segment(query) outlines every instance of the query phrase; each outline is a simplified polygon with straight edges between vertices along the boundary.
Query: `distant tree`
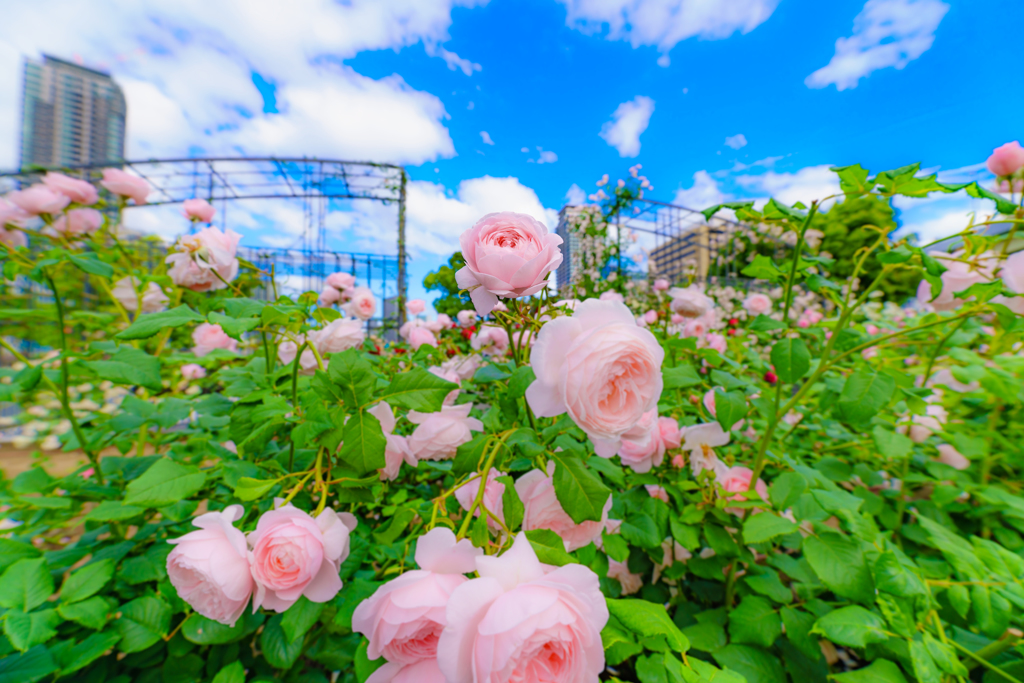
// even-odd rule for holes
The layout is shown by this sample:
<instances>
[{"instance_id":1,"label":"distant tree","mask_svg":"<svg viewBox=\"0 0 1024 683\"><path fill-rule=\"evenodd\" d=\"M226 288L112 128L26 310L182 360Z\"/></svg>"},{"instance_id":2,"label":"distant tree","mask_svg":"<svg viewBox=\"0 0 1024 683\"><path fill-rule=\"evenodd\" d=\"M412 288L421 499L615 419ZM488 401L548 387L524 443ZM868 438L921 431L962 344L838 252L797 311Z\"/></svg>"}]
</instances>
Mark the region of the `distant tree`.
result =
<instances>
[{"instance_id":1,"label":"distant tree","mask_svg":"<svg viewBox=\"0 0 1024 683\"><path fill-rule=\"evenodd\" d=\"M460 252L455 252L448 260L448 264L442 266L435 271L429 273L423 280L424 287L429 291L439 292L443 295L433 303L436 312L446 314L454 318L460 310L474 309L469 295L464 293L460 294L458 285L454 274L467 263Z\"/></svg>"}]
</instances>

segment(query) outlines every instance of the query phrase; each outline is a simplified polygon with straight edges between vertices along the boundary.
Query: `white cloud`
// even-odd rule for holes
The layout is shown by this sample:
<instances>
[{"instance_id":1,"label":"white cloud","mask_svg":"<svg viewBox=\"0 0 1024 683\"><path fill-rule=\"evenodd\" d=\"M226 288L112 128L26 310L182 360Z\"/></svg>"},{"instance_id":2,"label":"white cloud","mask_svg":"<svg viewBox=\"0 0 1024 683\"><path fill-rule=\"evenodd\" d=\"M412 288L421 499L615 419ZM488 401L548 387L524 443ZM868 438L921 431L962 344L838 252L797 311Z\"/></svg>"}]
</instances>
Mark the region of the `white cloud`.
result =
<instances>
[{"instance_id":1,"label":"white cloud","mask_svg":"<svg viewBox=\"0 0 1024 683\"><path fill-rule=\"evenodd\" d=\"M612 115L612 120L604 124L599 134L607 143L618 151L621 157L636 157L640 151L640 135L646 130L655 107L655 101L645 96L637 96L633 100L620 104Z\"/></svg>"},{"instance_id":2,"label":"white cloud","mask_svg":"<svg viewBox=\"0 0 1024 683\"><path fill-rule=\"evenodd\" d=\"M482 71L482 65L475 63L441 47L437 47L436 50L428 50L428 54L436 52L437 56L442 57L450 70L461 70L466 76L470 76L475 71Z\"/></svg>"},{"instance_id":3,"label":"white cloud","mask_svg":"<svg viewBox=\"0 0 1024 683\"><path fill-rule=\"evenodd\" d=\"M487 131L481 131L480 134L483 143L489 145L493 145L495 144Z\"/></svg>"},{"instance_id":4,"label":"white cloud","mask_svg":"<svg viewBox=\"0 0 1024 683\"><path fill-rule=\"evenodd\" d=\"M704 169L693 174L693 185L687 189L681 189L677 191L672 203L687 208L699 211L723 202L728 198L720 189L715 179Z\"/></svg>"},{"instance_id":5,"label":"white cloud","mask_svg":"<svg viewBox=\"0 0 1024 683\"><path fill-rule=\"evenodd\" d=\"M536 162L539 164L552 163L557 162L558 158L557 154L552 151L538 147L539 156Z\"/></svg>"},{"instance_id":6,"label":"white cloud","mask_svg":"<svg viewBox=\"0 0 1024 683\"><path fill-rule=\"evenodd\" d=\"M521 148L521 152L525 153L529 153L530 151L530 149L529 148L524 146L524 147Z\"/></svg>"},{"instance_id":7,"label":"white cloud","mask_svg":"<svg viewBox=\"0 0 1024 683\"><path fill-rule=\"evenodd\" d=\"M632 46L649 45L656 46L664 54L680 42L694 36L709 40L726 38L737 32L748 33L769 18L780 0L562 0L567 9L567 25L588 34L600 34L611 40L628 40Z\"/></svg>"},{"instance_id":8,"label":"white cloud","mask_svg":"<svg viewBox=\"0 0 1024 683\"><path fill-rule=\"evenodd\" d=\"M889 67L901 69L932 47L937 27L949 9L949 5L939 0L869 0L854 20L853 36L836 40L836 52L828 64L805 78L806 85L812 88L824 88L833 83L839 91L856 87L860 79L877 70Z\"/></svg>"},{"instance_id":9,"label":"white cloud","mask_svg":"<svg viewBox=\"0 0 1024 683\"><path fill-rule=\"evenodd\" d=\"M830 164L816 166L804 167L793 173L780 173L770 170L762 174L736 176L736 182L747 191L762 196L765 201L769 198L774 198L787 204L803 203L808 206L813 200L822 200L839 192L838 177L829 170Z\"/></svg>"},{"instance_id":10,"label":"white cloud","mask_svg":"<svg viewBox=\"0 0 1024 683\"><path fill-rule=\"evenodd\" d=\"M725 138L725 145L735 150L737 150L747 145L747 140L743 134L738 134L733 136L729 136Z\"/></svg>"},{"instance_id":11,"label":"white cloud","mask_svg":"<svg viewBox=\"0 0 1024 683\"><path fill-rule=\"evenodd\" d=\"M585 191L576 184L574 183L565 194L565 198L566 204L573 206L579 206L585 204L587 201L587 196Z\"/></svg>"}]
</instances>

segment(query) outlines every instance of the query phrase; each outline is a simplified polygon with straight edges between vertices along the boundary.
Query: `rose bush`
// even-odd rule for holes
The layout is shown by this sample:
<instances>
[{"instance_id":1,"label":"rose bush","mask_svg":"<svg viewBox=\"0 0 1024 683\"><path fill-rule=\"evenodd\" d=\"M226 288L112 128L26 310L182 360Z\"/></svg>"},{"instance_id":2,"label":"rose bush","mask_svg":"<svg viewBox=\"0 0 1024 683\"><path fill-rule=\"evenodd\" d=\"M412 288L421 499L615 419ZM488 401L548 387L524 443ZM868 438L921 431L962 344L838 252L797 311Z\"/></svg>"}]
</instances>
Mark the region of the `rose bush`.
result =
<instances>
[{"instance_id":1,"label":"rose bush","mask_svg":"<svg viewBox=\"0 0 1024 683\"><path fill-rule=\"evenodd\" d=\"M465 283L480 310L430 318L417 302L393 343L365 332L378 302L348 273L330 275L322 291L261 301L271 282L235 255L240 236L210 227L178 242L168 258L145 261L119 241L117 210L149 195L143 180L113 168L99 188L57 174L3 203L3 349L16 363L0 369L0 398L23 409L6 423L22 444L82 453L88 462L68 472L41 456L28 470L0 483L0 681L82 681L503 682L777 683L1020 680L1024 674L1020 630L1024 625L1024 498L1019 487L1024 334L1017 257L1004 249L1013 235L982 235L979 226L1024 222L1016 201L977 185L944 185L913 166L873 175L858 166L835 169L847 197L966 191L995 205L994 215L969 227L955 253L937 254L881 233L857 258L882 264L872 280L834 281L828 258L804 249L819 206L728 204L737 217L785 235L792 248L775 258L760 254L743 269L749 286L599 278L616 249L587 251L588 280L559 300L545 287L554 241L534 222L493 214L468 232ZM918 302L905 307L876 297L887 277L909 274L922 280ZM595 199L624 207L650 184L633 168L633 179ZM31 311L16 304L26 286L49 289L54 305ZM59 230L89 206L101 217L86 230ZM993 162L1004 177L1021 173L1014 147ZM181 223L209 221L211 207L196 201ZM26 357L11 337L50 347Z\"/></svg>"}]
</instances>

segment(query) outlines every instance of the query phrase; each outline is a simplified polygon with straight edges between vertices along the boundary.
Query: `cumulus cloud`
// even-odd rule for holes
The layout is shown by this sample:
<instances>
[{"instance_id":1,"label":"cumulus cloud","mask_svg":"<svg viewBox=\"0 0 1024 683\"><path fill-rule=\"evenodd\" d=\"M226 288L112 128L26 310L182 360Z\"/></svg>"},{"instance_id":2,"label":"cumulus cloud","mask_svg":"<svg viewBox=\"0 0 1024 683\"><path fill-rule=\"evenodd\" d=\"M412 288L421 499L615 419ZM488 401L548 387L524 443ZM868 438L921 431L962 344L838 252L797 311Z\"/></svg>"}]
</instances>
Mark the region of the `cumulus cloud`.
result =
<instances>
[{"instance_id":1,"label":"cumulus cloud","mask_svg":"<svg viewBox=\"0 0 1024 683\"><path fill-rule=\"evenodd\" d=\"M682 189L677 191L672 203L683 207L699 211L726 201L728 197L720 188L716 180L704 169L693 174L693 184L690 188Z\"/></svg>"},{"instance_id":2,"label":"cumulus cloud","mask_svg":"<svg viewBox=\"0 0 1024 683\"><path fill-rule=\"evenodd\" d=\"M836 40L836 51L829 64L810 74L805 80L807 87L824 88L833 83L839 91L856 87L860 79L877 70L889 67L901 69L932 47L938 26L949 9L949 5L939 0L869 0L854 20L853 36Z\"/></svg>"},{"instance_id":3,"label":"cumulus cloud","mask_svg":"<svg viewBox=\"0 0 1024 683\"><path fill-rule=\"evenodd\" d=\"M564 196L566 204L573 206L579 206L585 204L587 201L587 195L585 191L576 184L574 182Z\"/></svg>"},{"instance_id":4,"label":"cumulus cloud","mask_svg":"<svg viewBox=\"0 0 1024 683\"><path fill-rule=\"evenodd\" d=\"M555 163L558 159L557 154L552 151L544 149L538 145L537 149L539 154L537 159L528 159L527 161L531 163L545 164L546 163Z\"/></svg>"},{"instance_id":5,"label":"cumulus cloud","mask_svg":"<svg viewBox=\"0 0 1024 683\"><path fill-rule=\"evenodd\" d=\"M695 36L708 40L724 39L738 31L744 34L751 31L769 18L780 0L732 0L725 2L718 0L560 0L567 10L567 25L584 33L603 35L610 40L627 40L634 47L645 45L655 46L663 53L671 50L677 43Z\"/></svg>"},{"instance_id":6,"label":"cumulus cloud","mask_svg":"<svg viewBox=\"0 0 1024 683\"><path fill-rule=\"evenodd\" d=\"M636 157L640 151L640 135L646 130L655 107L655 101L645 96L637 96L633 100L619 104L612 116L612 120L604 124L599 134L607 143L618 151L621 157Z\"/></svg>"},{"instance_id":7,"label":"cumulus cloud","mask_svg":"<svg viewBox=\"0 0 1024 683\"><path fill-rule=\"evenodd\" d=\"M755 175L740 175L735 178L736 183L752 194L763 197L763 202L772 197L787 204L803 203L808 206L811 201L824 199L839 192L839 185L837 176L829 170L830 164L816 166L804 167L793 173L781 173L770 170L764 173Z\"/></svg>"},{"instance_id":8,"label":"cumulus cloud","mask_svg":"<svg viewBox=\"0 0 1024 683\"><path fill-rule=\"evenodd\" d=\"M481 131L480 134L483 143L489 145L493 145L495 144L487 131Z\"/></svg>"},{"instance_id":9,"label":"cumulus cloud","mask_svg":"<svg viewBox=\"0 0 1024 683\"><path fill-rule=\"evenodd\" d=\"M729 136L725 138L725 145L735 150L737 150L747 145L747 140L743 134L738 134L733 136Z\"/></svg>"}]
</instances>

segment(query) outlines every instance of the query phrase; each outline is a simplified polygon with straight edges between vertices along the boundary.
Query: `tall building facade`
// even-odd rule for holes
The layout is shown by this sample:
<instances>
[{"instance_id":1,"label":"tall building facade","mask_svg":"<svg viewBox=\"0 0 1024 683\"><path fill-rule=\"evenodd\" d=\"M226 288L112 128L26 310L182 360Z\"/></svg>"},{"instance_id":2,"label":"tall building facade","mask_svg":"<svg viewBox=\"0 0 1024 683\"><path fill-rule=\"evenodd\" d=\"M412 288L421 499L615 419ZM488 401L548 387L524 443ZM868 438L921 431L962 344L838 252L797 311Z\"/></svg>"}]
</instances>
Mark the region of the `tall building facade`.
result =
<instances>
[{"instance_id":1,"label":"tall building facade","mask_svg":"<svg viewBox=\"0 0 1024 683\"><path fill-rule=\"evenodd\" d=\"M574 227L584 212L592 210L590 207L565 205L559 212L559 219L556 229L556 234L563 239L560 249L563 259L556 272L557 286L563 294L568 286L573 283L579 264L579 237ZM575 254L576 260L575 264L573 258Z\"/></svg>"},{"instance_id":2,"label":"tall building facade","mask_svg":"<svg viewBox=\"0 0 1024 683\"><path fill-rule=\"evenodd\" d=\"M21 169L33 166L56 167L123 161L124 155L126 104L122 90L108 74L45 55L42 61L27 60L24 67L20 162Z\"/></svg>"}]
</instances>

